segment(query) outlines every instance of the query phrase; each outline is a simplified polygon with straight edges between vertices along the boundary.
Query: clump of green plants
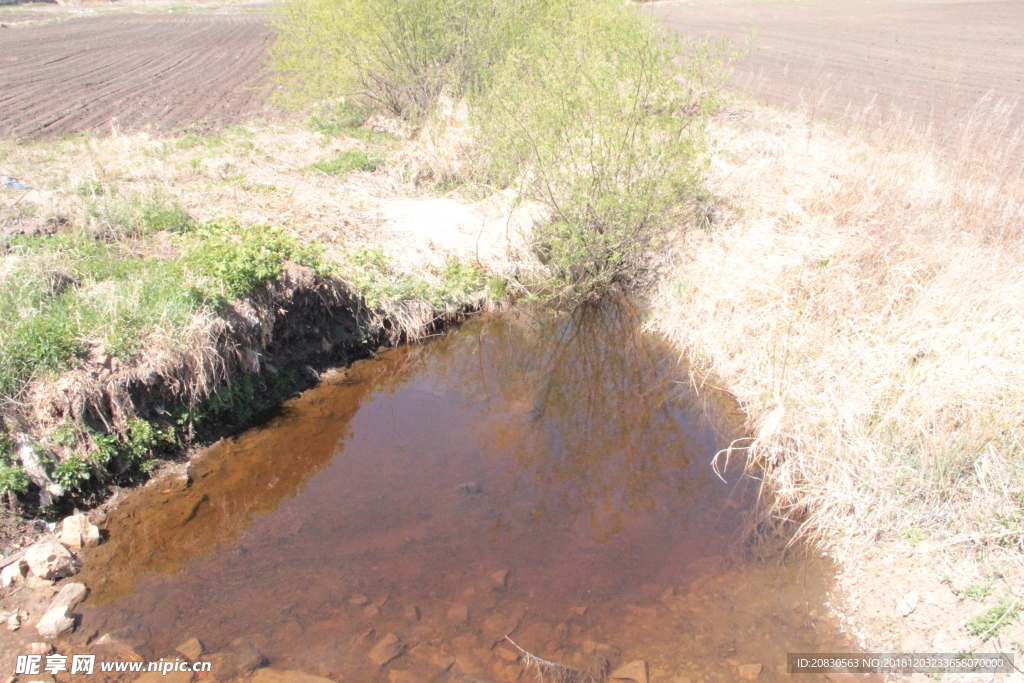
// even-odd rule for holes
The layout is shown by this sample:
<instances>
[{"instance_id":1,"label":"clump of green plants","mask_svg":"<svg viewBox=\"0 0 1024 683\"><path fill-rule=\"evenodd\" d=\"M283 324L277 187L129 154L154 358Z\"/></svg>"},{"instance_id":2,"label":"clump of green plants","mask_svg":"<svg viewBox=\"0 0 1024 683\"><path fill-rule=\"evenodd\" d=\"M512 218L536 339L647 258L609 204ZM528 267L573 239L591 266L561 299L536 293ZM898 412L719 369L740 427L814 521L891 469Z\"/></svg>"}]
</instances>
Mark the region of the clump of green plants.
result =
<instances>
[{"instance_id":1,"label":"clump of green plants","mask_svg":"<svg viewBox=\"0 0 1024 683\"><path fill-rule=\"evenodd\" d=\"M178 201L159 191L122 197L109 189L91 196L97 197L87 207L90 214L98 221L126 236L135 237L145 236L158 231L181 233L191 230L194 224L189 214Z\"/></svg>"},{"instance_id":2,"label":"clump of green plants","mask_svg":"<svg viewBox=\"0 0 1024 683\"><path fill-rule=\"evenodd\" d=\"M376 154L356 149L343 151L331 159L314 163L309 166L310 169L329 175L342 176L353 171L372 171L382 164L383 160Z\"/></svg>"},{"instance_id":3,"label":"clump of green plants","mask_svg":"<svg viewBox=\"0 0 1024 683\"><path fill-rule=\"evenodd\" d=\"M979 636L986 640L993 638L999 633L1001 629L1015 621L1019 615L1019 601L1002 598L997 603L987 610L971 619L967 624L967 631L974 636Z\"/></svg>"},{"instance_id":4,"label":"clump of green plants","mask_svg":"<svg viewBox=\"0 0 1024 683\"><path fill-rule=\"evenodd\" d=\"M230 300L248 295L259 286L281 275L283 261L290 261L312 267L321 273L327 272L327 267L320 257L320 251L312 245L304 245L283 230L266 225L242 226L232 219L223 219L207 223L188 236L188 245L179 261L189 279L205 299L223 305Z\"/></svg>"},{"instance_id":5,"label":"clump of green plants","mask_svg":"<svg viewBox=\"0 0 1024 683\"><path fill-rule=\"evenodd\" d=\"M0 321L0 395L12 395L33 375L66 370L86 355L91 346L101 341L111 355L126 357L136 352L142 339L157 328L174 329L186 326L200 303L190 291L180 267L173 261L137 256L120 245L96 240L83 231L72 231L52 236L11 238L9 249L19 257L0 284L0 306L7 313Z\"/></svg>"},{"instance_id":6,"label":"clump of green plants","mask_svg":"<svg viewBox=\"0 0 1024 683\"><path fill-rule=\"evenodd\" d=\"M371 307L377 307L388 304L409 301L426 302L439 311L457 307L474 298L485 297L499 289L498 278L488 278L483 271L474 264L449 259L443 267L432 269L430 279L397 271L380 249L363 247L348 254L348 267L343 274Z\"/></svg>"},{"instance_id":7,"label":"clump of green plants","mask_svg":"<svg viewBox=\"0 0 1024 683\"><path fill-rule=\"evenodd\" d=\"M0 432L0 497L16 496L27 491L30 483L27 476L17 461L14 452L14 442L6 433Z\"/></svg>"}]
</instances>

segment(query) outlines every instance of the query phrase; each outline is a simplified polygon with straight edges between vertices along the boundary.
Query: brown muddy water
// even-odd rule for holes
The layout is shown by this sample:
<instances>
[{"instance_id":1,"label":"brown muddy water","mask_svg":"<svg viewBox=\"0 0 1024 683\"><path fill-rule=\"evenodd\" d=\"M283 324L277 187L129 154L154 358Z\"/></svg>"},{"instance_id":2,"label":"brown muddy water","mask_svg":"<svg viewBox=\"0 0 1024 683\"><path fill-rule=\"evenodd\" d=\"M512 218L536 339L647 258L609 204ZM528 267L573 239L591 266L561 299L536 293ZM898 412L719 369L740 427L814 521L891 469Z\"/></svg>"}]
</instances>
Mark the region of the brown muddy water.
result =
<instances>
[{"instance_id":1,"label":"brown muddy water","mask_svg":"<svg viewBox=\"0 0 1024 683\"><path fill-rule=\"evenodd\" d=\"M516 681L523 667L505 636L545 659L594 670L643 658L654 681L736 681L741 664L762 664L758 680L781 680L787 651L842 650L845 637L827 619L825 565L807 561L753 563L735 559L735 539L756 487L734 467L719 479L709 463L732 436L727 420L711 420L688 391L675 357L650 336L637 334L637 313L620 305L560 317L545 313L514 312L477 320L425 344L394 349L325 376L321 385L286 404L264 425L212 446L191 462L188 476L164 477L129 495L107 516L108 543L90 552L83 579L92 589L78 633L83 639L110 632L149 659L169 655L184 639L198 637L213 657L253 646L276 668L300 670L343 681L427 681L469 676L496 681ZM372 648L395 636L401 655L380 667ZM245 673L225 664L219 679Z\"/></svg>"}]
</instances>

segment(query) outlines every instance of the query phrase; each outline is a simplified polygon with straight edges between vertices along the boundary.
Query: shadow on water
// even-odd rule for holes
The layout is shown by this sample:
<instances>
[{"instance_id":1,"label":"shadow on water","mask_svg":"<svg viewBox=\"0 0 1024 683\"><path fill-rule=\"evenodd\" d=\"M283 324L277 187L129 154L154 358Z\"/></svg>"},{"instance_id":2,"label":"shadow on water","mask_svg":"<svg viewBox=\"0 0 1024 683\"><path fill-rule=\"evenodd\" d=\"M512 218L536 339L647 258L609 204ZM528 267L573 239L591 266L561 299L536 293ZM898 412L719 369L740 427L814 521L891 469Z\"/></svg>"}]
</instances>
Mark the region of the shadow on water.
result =
<instances>
[{"instance_id":1,"label":"shadow on water","mask_svg":"<svg viewBox=\"0 0 1024 683\"><path fill-rule=\"evenodd\" d=\"M763 661L770 681L788 652L843 644L823 622L824 568L811 563L755 565L725 562L755 488L738 476L722 481L709 462L736 434L710 420L686 387L677 359L656 338L638 333L640 315L623 302L561 316L545 311L522 311L480 319L424 345L394 349L326 377L320 386L289 402L268 424L212 446L192 463L190 477L165 478L129 495L107 518L110 541L91 552L84 579L92 588L80 634L113 633L151 658L172 654L173 646L195 635L213 652L249 641L278 668L298 669L345 680L417 681L458 674L515 681L521 665L497 643L506 633L540 656L581 666L643 658L664 678L686 673L692 682L734 679L737 662ZM382 668L369 654L390 633L398 638L405 652Z\"/></svg>"}]
</instances>

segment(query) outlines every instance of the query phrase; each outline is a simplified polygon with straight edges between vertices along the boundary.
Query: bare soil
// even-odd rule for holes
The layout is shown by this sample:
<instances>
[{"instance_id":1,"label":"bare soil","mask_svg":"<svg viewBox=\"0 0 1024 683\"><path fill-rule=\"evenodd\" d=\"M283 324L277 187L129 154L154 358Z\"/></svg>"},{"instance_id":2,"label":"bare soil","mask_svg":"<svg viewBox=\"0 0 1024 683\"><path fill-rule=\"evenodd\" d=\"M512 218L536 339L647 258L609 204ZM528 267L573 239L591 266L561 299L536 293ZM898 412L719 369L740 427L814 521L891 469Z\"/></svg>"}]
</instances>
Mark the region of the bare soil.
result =
<instances>
[{"instance_id":1,"label":"bare soil","mask_svg":"<svg viewBox=\"0 0 1024 683\"><path fill-rule=\"evenodd\" d=\"M263 70L264 55L271 33L263 14L168 14L156 15L130 14L92 17L0 31L0 136L29 140L80 132L109 133L114 120L119 130L190 131L205 133L249 119L264 111L270 87Z\"/></svg>"},{"instance_id":2,"label":"bare soil","mask_svg":"<svg viewBox=\"0 0 1024 683\"><path fill-rule=\"evenodd\" d=\"M750 42L750 52L738 63L730 86L771 104L807 108L812 114L834 119L853 114L874 125L885 125L900 116L911 116L920 124L935 126L939 134L951 134L971 113L985 115L1000 99L1017 102L1011 118L1018 127L1024 122L1024 108L1018 105L1024 90L1024 12L1015 0L821 0L802 2L663 2L652 9L669 26L690 37L731 37L740 45L754 28L757 32Z\"/></svg>"}]
</instances>

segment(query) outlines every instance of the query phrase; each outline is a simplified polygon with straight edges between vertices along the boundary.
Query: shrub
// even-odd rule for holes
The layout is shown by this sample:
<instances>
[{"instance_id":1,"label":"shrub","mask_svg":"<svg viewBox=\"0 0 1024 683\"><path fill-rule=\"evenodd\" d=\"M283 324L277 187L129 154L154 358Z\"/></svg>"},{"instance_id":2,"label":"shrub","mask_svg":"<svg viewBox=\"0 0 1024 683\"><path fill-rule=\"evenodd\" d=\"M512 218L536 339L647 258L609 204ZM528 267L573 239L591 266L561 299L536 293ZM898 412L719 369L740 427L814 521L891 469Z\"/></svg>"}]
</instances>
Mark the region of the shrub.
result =
<instances>
[{"instance_id":1,"label":"shrub","mask_svg":"<svg viewBox=\"0 0 1024 683\"><path fill-rule=\"evenodd\" d=\"M491 70L528 30L543 0L459 0L290 0L276 24L278 36L272 51L277 71L295 101L306 102L344 96L370 104L404 118L418 118L427 112L439 94L446 90L460 96L484 89Z\"/></svg>"},{"instance_id":2,"label":"shrub","mask_svg":"<svg viewBox=\"0 0 1024 683\"><path fill-rule=\"evenodd\" d=\"M671 220L670 208L686 200L697 184L702 154L705 116L714 105L729 45L699 48L688 61L680 64L677 57L684 47L668 38L652 21L619 2L595 2L584 5L556 4L527 42L504 63L489 96L475 110L489 180L499 185L517 184L523 196L547 204L552 219L536 233L538 253L565 292L576 299L624 280L632 280L662 228Z\"/></svg>"}]
</instances>

